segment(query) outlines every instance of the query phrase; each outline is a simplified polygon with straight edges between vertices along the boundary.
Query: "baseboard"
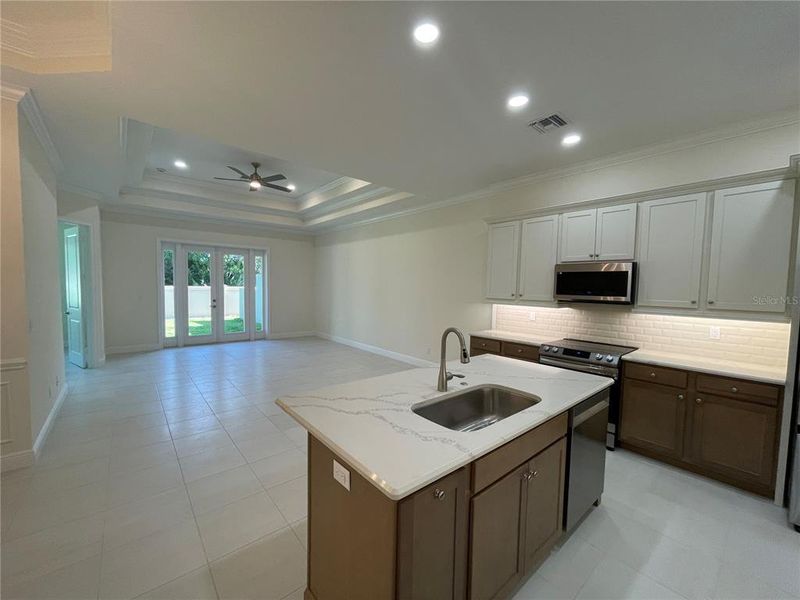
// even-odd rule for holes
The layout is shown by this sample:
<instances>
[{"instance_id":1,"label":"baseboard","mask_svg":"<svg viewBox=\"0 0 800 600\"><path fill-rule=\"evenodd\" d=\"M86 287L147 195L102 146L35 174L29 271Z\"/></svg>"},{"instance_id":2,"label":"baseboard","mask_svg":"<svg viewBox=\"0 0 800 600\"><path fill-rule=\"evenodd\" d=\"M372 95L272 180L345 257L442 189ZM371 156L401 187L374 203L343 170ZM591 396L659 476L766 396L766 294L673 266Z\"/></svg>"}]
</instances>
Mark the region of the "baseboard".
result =
<instances>
[{"instance_id":1,"label":"baseboard","mask_svg":"<svg viewBox=\"0 0 800 600\"><path fill-rule=\"evenodd\" d=\"M106 355L124 354L131 353L155 351L163 348L158 344L137 344L139 345L119 346L110 346L106 347L105 352Z\"/></svg>"},{"instance_id":2,"label":"baseboard","mask_svg":"<svg viewBox=\"0 0 800 600\"><path fill-rule=\"evenodd\" d=\"M33 452L35 458L39 456L53 426L56 418L68 394L68 384L64 383L49 413L47 418L39 432L33 445Z\"/></svg>"},{"instance_id":3,"label":"baseboard","mask_svg":"<svg viewBox=\"0 0 800 600\"><path fill-rule=\"evenodd\" d=\"M266 337L268 339L287 339L292 338L311 337L315 337L316 333L312 331L301 331L299 332L273 333L268 334Z\"/></svg>"},{"instance_id":4,"label":"baseboard","mask_svg":"<svg viewBox=\"0 0 800 600\"><path fill-rule=\"evenodd\" d=\"M32 450L25 450L8 454L0 457L0 472L4 472L31 466L34 462L34 454Z\"/></svg>"},{"instance_id":5,"label":"baseboard","mask_svg":"<svg viewBox=\"0 0 800 600\"><path fill-rule=\"evenodd\" d=\"M315 336L328 340L339 343L368 352L389 358L419 367L435 367L436 363L417 358L413 356L400 353L385 349L380 347L367 344L346 338L328 334L323 332L317 332Z\"/></svg>"}]
</instances>

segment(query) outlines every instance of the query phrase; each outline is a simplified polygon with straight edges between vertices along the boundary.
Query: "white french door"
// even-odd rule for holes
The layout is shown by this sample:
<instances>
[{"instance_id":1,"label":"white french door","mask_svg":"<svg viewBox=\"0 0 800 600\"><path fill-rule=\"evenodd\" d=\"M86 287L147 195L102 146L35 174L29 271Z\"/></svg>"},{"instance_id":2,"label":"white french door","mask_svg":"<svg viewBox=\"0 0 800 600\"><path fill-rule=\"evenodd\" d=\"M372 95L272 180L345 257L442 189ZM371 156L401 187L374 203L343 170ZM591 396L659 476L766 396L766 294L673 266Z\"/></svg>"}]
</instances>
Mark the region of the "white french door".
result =
<instances>
[{"instance_id":1,"label":"white french door","mask_svg":"<svg viewBox=\"0 0 800 600\"><path fill-rule=\"evenodd\" d=\"M266 254L264 250L220 247L164 242L161 246L161 267L159 275L163 290L160 298L162 319L161 328L164 345L188 345L264 338L266 334Z\"/></svg>"}]
</instances>

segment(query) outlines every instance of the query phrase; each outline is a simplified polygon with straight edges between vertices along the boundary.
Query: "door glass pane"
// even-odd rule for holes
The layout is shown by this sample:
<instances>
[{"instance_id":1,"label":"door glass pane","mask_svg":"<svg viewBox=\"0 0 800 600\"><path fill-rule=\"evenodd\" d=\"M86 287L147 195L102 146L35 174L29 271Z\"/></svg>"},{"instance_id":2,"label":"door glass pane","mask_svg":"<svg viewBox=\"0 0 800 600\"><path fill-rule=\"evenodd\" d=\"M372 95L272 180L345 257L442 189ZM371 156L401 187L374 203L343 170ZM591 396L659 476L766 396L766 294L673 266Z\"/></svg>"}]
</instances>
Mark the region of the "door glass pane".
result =
<instances>
[{"instance_id":1,"label":"door glass pane","mask_svg":"<svg viewBox=\"0 0 800 600\"><path fill-rule=\"evenodd\" d=\"M187 278L188 282L187 299L188 335L191 337L213 335L212 312L211 273L211 252L199 251L188 251L187 256Z\"/></svg>"},{"instance_id":2,"label":"door glass pane","mask_svg":"<svg viewBox=\"0 0 800 600\"><path fill-rule=\"evenodd\" d=\"M232 254L224 253L223 258L224 312L224 330L225 334L238 333L244 333L246 329L245 316L246 312L245 307L246 294L245 289L245 257L241 254Z\"/></svg>"},{"instance_id":3,"label":"door glass pane","mask_svg":"<svg viewBox=\"0 0 800 600\"><path fill-rule=\"evenodd\" d=\"M263 256L257 255L255 258L255 276L254 280L255 294L255 324L257 333L263 331L264 300L264 263Z\"/></svg>"},{"instance_id":4,"label":"door glass pane","mask_svg":"<svg viewBox=\"0 0 800 600\"><path fill-rule=\"evenodd\" d=\"M163 268L164 278L163 283L164 305L164 326L165 338L175 338L175 313L174 290L174 282L173 278L174 270L174 251L170 248L163 248Z\"/></svg>"}]
</instances>

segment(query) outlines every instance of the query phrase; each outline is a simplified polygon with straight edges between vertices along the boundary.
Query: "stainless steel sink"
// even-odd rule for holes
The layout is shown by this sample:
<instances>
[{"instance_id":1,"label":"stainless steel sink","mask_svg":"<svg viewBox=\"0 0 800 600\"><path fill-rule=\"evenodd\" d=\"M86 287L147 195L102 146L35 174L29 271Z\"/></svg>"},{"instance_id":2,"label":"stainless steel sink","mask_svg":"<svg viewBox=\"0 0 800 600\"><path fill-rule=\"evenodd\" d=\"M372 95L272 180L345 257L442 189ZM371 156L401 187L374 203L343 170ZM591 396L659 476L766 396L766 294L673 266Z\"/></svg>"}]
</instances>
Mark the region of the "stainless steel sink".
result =
<instances>
[{"instance_id":1,"label":"stainless steel sink","mask_svg":"<svg viewBox=\"0 0 800 600\"><path fill-rule=\"evenodd\" d=\"M453 393L412 407L413 412L433 422L452 430L463 431L478 431L540 402L542 398L500 386L484 385Z\"/></svg>"}]
</instances>

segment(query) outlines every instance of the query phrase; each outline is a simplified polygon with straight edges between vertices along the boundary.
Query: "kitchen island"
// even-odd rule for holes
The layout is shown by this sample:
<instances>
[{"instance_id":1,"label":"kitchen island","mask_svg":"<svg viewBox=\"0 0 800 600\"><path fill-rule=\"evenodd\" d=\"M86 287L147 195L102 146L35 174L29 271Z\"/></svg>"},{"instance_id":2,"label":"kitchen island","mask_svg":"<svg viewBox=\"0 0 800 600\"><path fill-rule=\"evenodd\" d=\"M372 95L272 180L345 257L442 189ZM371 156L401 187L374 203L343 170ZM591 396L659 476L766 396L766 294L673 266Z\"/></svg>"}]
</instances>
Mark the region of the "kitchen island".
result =
<instances>
[{"instance_id":1,"label":"kitchen island","mask_svg":"<svg viewBox=\"0 0 800 600\"><path fill-rule=\"evenodd\" d=\"M278 399L278 404L309 431L309 565L306 600L326 600L334 598L504 598L540 563L561 535L566 462L567 411L611 386L611 379L486 354L465 365L454 362L448 368L466 377L451 381L449 393L436 391L436 368L415 369ZM454 431L428 420L411 409L459 392L488 384L539 398L536 404L477 431Z\"/></svg>"}]
</instances>

